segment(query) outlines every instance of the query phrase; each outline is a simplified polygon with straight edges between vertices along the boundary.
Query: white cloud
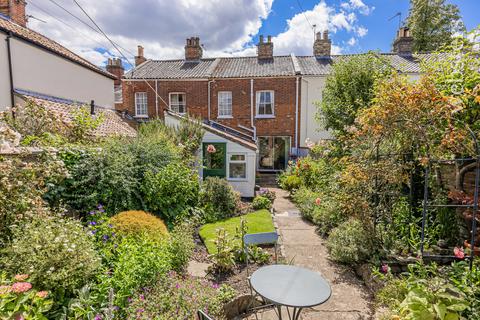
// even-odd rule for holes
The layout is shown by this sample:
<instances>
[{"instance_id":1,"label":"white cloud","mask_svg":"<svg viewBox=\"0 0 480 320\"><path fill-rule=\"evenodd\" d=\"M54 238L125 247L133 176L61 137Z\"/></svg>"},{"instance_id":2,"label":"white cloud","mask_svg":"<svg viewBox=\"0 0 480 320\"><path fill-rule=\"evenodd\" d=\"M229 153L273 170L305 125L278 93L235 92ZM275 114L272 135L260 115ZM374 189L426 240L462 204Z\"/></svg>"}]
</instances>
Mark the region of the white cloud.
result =
<instances>
[{"instance_id":1,"label":"white cloud","mask_svg":"<svg viewBox=\"0 0 480 320\"><path fill-rule=\"evenodd\" d=\"M85 9L110 37L113 41L129 51L128 58L132 61L139 44L144 45L146 58L167 59L183 58L185 39L191 36L199 36L204 47L204 57L252 55L256 55L256 48L252 40L258 33L264 21L271 14L273 0L142 0L140 6L137 1L125 0L81 0L80 2ZM342 31L361 37L367 34L367 29L357 24L357 13L364 13L365 6L361 0L351 0L348 4L348 10L340 9L327 5L324 0L319 0L318 4L310 10L298 13L288 20L286 29L273 37L275 55L284 54L311 55L314 38L314 33L309 23L316 25L316 31L329 30L333 41L332 53L339 54L343 49L335 40L335 33ZM84 25L48 0L32 0L27 7L28 13L46 21L47 24L31 18L28 26L57 41L96 64L104 64L108 57L119 55L103 36ZM72 1L57 2L91 25L88 19ZM70 24L71 29L49 15L50 14Z\"/></svg>"},{"instance_id":2,"label":"white cloud","mask_svg":"<svg viewBox=\"0 0 480 320\"><path fill-rule=\"evenodd\" d=\"M348 41L349 42L347 42L349 46L354 46L357 42L356 38L355 37L351 37Z\"/></svg>"},{"instance_id":3,"label":"white cloud","mask_svg":"<svg viewBox=\"0 0 480 320\"><path fill-rule=\"evenodd\" d=\"M363 15L368 15L372 13L375 8L374 6L369 6L365 4L362 0L350 0L349 2L345 2L341 3L341 7L344 9L349 10L357 10Z\"/></svg>"}]
</instances>

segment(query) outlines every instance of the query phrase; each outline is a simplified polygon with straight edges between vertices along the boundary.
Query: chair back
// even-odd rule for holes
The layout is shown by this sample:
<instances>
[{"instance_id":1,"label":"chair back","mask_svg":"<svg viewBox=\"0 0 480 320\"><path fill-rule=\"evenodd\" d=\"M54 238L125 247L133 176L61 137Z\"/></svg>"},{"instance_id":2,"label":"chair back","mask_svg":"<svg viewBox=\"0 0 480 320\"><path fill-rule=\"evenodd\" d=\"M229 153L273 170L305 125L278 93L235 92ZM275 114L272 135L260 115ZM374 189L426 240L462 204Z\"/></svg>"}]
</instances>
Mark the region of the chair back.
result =
<instances>
[{"instance_id":1,"label":"chair back","mask_svg":"<svg viewBox=\"0 0 480 320\"><path fill-rule=\"evenodd\" d=\"M275 246L275 263L277 263L277 252L278 234L275 232L265 232L267 233L262 233L248 234L244 235L244 250L246 257L246 262L247 276L249 276L248 265L248 259L249 261L248 252L248 246L252 245L267 244L274 244Z\"/></svg>"},{"instance_id":2,"label":"chair back","mask_svg":"<svg viewBox=\"0 0 480 320\"><path fill-rule=\"evenodd\" d=\"M197 313L198 317L198 320L214 320L202 311L200 310L199 309Z\"/></svg>"}]
</instances>

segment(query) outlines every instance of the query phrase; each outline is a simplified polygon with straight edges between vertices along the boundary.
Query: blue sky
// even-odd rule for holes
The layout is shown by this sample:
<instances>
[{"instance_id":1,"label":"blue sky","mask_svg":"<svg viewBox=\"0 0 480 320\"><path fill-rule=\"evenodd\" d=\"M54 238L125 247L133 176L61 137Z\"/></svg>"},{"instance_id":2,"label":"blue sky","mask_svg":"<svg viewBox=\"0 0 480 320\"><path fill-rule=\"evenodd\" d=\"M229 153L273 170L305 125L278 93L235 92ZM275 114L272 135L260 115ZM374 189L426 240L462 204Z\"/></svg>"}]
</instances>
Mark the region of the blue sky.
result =
<instances>
[{"instance_id":1,"label":"blue sky","mask_svg":"<svg viewBox=\"0 0 480 320\"><path fill-rule=\"evenodd\" d=\"M113 40L125 50L124 53L131 61L137 50L137 45L143 45L146 57L153 59L183 59L185 39L192 36L198 36L204 46L204 57L232 56L255 56L259 34L272 35L275 55L311 55L314 37L309 23L317 25L317 32L328 28L333 42L332 53L355 53L377 50L388 52L398 27L398 19L387 20L398 12L402 13L403 20L408 16L409 0L297 0L233 0L78 0L84 8ZM56 1L78 18L75 18L49 0L28 0L27 13L39 19L30 19L28 26L57 41L96 64L103 66L108 58L120 56L113 47L92 25L72 0ZM469 30L480 24L480 0L446 0L459 6L464 22Z\"/></svg>"},{"instance_id":2,"label":"blue sky","mask_svg":"<svg viewBox=\"0 0 480 320\"><path fill-rule=\"evenodd\" d=\"M345 45L352 36L343 30L331 35L332 41L341 45L344 49L341 53L356 53L371 50L379 50L383 52L388 52L391 48L391 43L398 27L398 17L387 21L399 11L402 15L402 21L408 16L409 6L409 0L363 0L364 4L375 9L368 15L357 15L358 22L369 30L367 35L358 40L358 43L354 46ZM287 26L287 20L302 12L301 8L306 11L311 9L321 1L315 0L299 0L300 7L296 0L274 0L272 10L269 16L263 23L258 34L270 34L275 35L283 31ZM462 18L468 30L470 30L480 25L480 0L451 0L446 2L455 4L459 7ZM325 0L328 6L335 7L341 10L341 4L347 0Z\"/></svg>"}]
</instances>

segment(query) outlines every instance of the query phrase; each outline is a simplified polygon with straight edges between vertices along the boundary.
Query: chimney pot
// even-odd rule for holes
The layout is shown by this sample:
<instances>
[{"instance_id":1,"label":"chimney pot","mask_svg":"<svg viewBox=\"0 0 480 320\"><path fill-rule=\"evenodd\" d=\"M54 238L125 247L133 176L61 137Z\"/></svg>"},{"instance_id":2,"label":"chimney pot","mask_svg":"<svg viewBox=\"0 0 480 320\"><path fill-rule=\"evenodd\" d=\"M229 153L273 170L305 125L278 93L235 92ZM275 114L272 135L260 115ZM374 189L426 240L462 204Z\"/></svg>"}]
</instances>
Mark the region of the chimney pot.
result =
<instances>
[{"instance_id":1,"label":"chimney pot","mask_svg":"<svg viewBox=\"0 0 480 320\"><path fill-rule=\"evenodd\" d=\"M397 38L394 40L393 47L393 52L398 54L401 55L410 55L412 54L413 44L413 37L411 37L410 32L408 27L402 27L398 30L397 34Z\"/></svg>"},{"instance_id":2,"label":"chimney pot","mask_svg":"<svg viewBox=\"0 0 480 320\"><path fill-rule=\"evenodd\" d=\"M137 49L138 51L137 56L135 58L135 66L137 66L141 64L147 60L144 56L144 50L143 46L139 45L138 45Z\"/></svg>"},{"instance_id":3,"label":"chimney pot","mask_svg":"<svg viewBox=\"0 0 480 320\"><path fill-rule=\"evenodd\" d=\"M331 55L331 50L332 42L330 38L329 40L328 34L328 30L324 30L326 31L323 31L323 38L321 32L317 32L315 42L314 40L313 51L315 56L318 57L327 57Z\"/></svg>"},{"instance_id":4,"label":"chimney pot","mask_svg":"<svg viewBox=\"0 0 480 320\"><path fill-rule=\"evenodd\" d=\"M270 34L267 38L267 42L264 42L264 38L261 34L259 38L259 42L257 45L257 53L258 59L272 59L273 57L273 43L271 40Z\"/></svg>"},{"instance_id":5,"label":"chimney pot","mask_svg":"<svg viewBox=\"0 0 480 320\"><path fill-rule=\"evenodd\" d=\"M187 39L185 47L185 60L190 61L197 61L201 59L203 54L203 50L200 44L200 38L198 37L192 37Z\"/></svg>"},{"instance_id":6,"label":"chimney pot","mask_svg":"<svg viewBox=\"0 0 480 320\"><path fill-rule=\"evenodd\" d=\"M267 40L268 43L271 43L271 35L268 35Z\"/></svg>"},{"instance_id":7,"label":"chimney pot","mask_svg":"<svg viewBox=\"0 0 480 320\"><path fill-rule=\"evenodd\" d=\"M0 13L7 16L14 22L26 28L27 22L27 18L25 8L27 4L25 0L0 0Z\"/></svg>"}]
</instances>

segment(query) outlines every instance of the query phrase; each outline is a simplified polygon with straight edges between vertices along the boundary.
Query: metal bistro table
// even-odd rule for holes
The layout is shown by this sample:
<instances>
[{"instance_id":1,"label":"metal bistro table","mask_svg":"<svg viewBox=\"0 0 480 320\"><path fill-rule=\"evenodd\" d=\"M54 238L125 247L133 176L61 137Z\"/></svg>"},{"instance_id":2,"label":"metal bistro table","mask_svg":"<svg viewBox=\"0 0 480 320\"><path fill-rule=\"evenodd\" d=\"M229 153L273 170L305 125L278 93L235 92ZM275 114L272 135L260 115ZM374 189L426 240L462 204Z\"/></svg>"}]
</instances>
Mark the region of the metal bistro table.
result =
<instances>
[{"instance_id":1,"label":"metal bistro table","mask_svg":"<svg viewBox=\"0 0 480 320\"><path fill-rule=\"evenodd\" d=\"M302 309L319 305L327 301L331 295L331 289L329 284L319 274L307 269L288 265L271 265L259 269L252 274L250 281L252 288L261 296L275 305L276 305L279 319L282 320L281 307L285 306L290 320L298 320ZM292 307L292 314L289 312Z\"/></svg>"}]
</instances>

